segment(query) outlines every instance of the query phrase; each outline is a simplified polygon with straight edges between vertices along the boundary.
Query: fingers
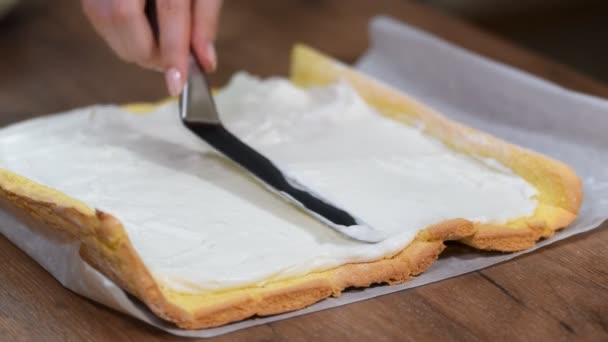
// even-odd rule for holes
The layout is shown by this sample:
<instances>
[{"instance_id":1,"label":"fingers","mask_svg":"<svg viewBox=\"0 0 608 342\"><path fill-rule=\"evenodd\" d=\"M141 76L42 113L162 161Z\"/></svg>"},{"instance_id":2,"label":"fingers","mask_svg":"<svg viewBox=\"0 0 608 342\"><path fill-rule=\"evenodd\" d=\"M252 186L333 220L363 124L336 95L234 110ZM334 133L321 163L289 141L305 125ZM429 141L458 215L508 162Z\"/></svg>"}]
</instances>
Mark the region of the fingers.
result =
<instances>
[{"instance_id":1,"label":"fingers","mask_svg":"<svg viewBox=\"0 0 608 342\"><path fill-rule=\"evenodd\" d=\"M216 51L214 45L222 2L221 0L193 0L192 17L192 26L191 41L192 47L199 61L207 72L211 72L215 70L217 66L217 60Z\"/></svg>"},{"instance_id":2,"label":"fingers","mask_svg":"<svg viewBox=\"0 0 608 342\"><path fill-rule=\"evenodd\" d=\"M92 23L95 29L122 60L135 63L150 68L159 68L158 52L149 23L144 13L145 0L83 0L83 10Z\"/></svg>"},{"instance_id":3,"label":"fingers","mask_svg":"<svg viewBox=\"0 0 608 342\"><path fill-rule=\"evenodd\" d=\"M121 59L146 67L164 71L168 92L175 97L182 91L186 78L189 52L191 47L204 69L209 72L214 71L217 65L217 59L214 44L222 0L156 0L156 9L159 28L159 44L157 45L144 10L146 0L82 0L84 11L97 31Z\"/></svg>"},{"instance_id":4,"label":"fingers","mask_svg":"<svg viewBox=\"0 0 608 342\"><path fill-rule=\"evenodd\" d=\"M170 95L175 96L179 95L183 88L187 72L190 41L191 17L191 2L188 0L157 0L157 15L159 27L159 38L160 52L165 75L166 84Z\"/></svg>"}]
</instances>

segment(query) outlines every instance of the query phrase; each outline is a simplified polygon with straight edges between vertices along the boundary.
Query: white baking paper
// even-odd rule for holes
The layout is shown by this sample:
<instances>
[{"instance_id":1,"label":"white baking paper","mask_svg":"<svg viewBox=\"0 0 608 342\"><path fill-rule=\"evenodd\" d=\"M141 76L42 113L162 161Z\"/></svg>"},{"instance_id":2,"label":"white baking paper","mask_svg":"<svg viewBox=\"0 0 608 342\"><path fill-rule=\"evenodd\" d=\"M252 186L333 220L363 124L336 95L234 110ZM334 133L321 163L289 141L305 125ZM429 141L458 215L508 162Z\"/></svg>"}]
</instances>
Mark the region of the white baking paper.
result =
<instances>
[{"instance_id":1,"label":"white baking paper","mask_svg":"<svg viewBox=\"0 0 608 342\"><path fill-rule=\"evenodd\" d=\"M371 24L372 47L356 65L359 69L413 95L450 117L515 143L531 148L568 163L583 178L585 195L579 218L574 225L527 251L512 254L472 253L443 256L424 273L409 283L396 286L384 286L346 292L339 298L328 299L302 310L270 317L251 319L217 328L195 331L181 330L159 319L140 303L130 297L113 283L79 258L77 245L48 239L31 231L7 213L0 211L0 232L36 260L66 287L75 292L130 315L175 335L198 337L210 337L249 327L346 304L460 275L498 263L566 238L598 227L608 216L608 135L604 132L608 125L608 101L573 92L453 46L421 31L387 18L375 18Z\"/></svg>"}]
</instances>

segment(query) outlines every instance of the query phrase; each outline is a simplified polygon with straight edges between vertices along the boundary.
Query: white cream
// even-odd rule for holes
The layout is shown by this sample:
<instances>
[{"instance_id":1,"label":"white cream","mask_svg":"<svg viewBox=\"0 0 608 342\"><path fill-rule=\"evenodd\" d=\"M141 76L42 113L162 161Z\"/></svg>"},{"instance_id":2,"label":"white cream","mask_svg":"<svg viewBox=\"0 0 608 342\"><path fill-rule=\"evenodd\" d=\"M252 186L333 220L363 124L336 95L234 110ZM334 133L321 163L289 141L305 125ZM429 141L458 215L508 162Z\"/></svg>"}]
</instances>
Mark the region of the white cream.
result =
<instances>
[{"instance_id":1,"label":"white cream","mask_svg":"<svg viewBox=\"0 0 608 342\"><path fill-rule=\"evenodd\" d=\"M131 240L147 266L161 283L176 290L197 293L264 283L352 262L370 261L393 255L412 241L419 229L446 219L461 217L482 222L499 222L532 214L537 205L534 188L495 161L484 162L455 152L416 129L383 118L371 108L346 84L302 90L281 79L261 80L239 73L217 97L219 111L230 129L247 142L267 155L298 180L392 237L378 244L364 244L347 239L276 197L191 135L179 124L176 104L167 104L148 116L132 115L115 106L98 106L25 122L0 130L0 166L62 191L95 207L114 214L123 222Z\"/></svg>"}]
</instances>

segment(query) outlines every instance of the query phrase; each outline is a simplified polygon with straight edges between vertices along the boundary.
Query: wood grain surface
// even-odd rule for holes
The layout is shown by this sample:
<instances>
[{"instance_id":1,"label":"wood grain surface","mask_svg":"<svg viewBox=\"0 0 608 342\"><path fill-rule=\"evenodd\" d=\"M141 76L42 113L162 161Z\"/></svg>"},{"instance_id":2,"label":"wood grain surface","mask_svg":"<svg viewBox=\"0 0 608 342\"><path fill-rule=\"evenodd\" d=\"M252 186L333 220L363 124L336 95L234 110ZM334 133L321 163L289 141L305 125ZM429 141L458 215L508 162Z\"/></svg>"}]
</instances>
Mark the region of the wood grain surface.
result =
<instances>
[{"instance_id":1,"label":"wood grain surface","mask_svg":"<svg viewBox=\"0 0 608 342\"><path fill-rule=\"evenodd\" d=\"M483 270L437 283L341 307L256 327L219 337L220 341L282 340L306 341L363 340L608 340L608 225L594 231L568 239L541 250ZM525 70L575 90L608 97L608 87L540 56L532 54L494 36L419 4L404 1L274 0L258 1L226 0L218 42L220 69L211 79L215 85L222 85L235 70L243 69L262 75L286 74L290 46L297 41L307 43L347 62L353 62L367 47L367 21L376 14L391 15L473 51ZM79 1L56 1L28 0L8 18L0 22L0 125L35 116L95 103L120 103L156 100L165 96L161 75L123 63L116 59L92 30L80 12ZM64 288L42 268L0 235L0 340L83 341L133 340L162 341L179 339L74 294ZM466 248L453 244L446 253L460 253Z\"/></svg>"}]
</instances>

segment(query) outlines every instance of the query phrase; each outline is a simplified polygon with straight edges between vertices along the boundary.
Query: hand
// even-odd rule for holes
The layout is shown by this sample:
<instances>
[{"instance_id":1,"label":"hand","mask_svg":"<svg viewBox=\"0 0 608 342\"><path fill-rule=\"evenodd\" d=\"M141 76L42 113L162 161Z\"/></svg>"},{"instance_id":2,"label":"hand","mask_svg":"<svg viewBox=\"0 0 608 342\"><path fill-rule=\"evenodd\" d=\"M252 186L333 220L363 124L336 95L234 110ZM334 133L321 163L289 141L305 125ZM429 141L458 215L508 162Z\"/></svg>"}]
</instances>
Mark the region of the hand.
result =
<instances>
[{"instance_id":1,"label":"hand","mask_svg":"<svg viewBox=\"0 0 608 342\"><path fill-rule=\"evenodd\" d=\"M206 72L215 71L217 60L214 43L222 0L156 0L156 7L159 30L158 45L155 41L151 27L145 13L145 0L82 0L83 10L97 31L121 59L149 68L164 72L168 91L171 96L178 96L183 89L188 67L188 60L191 48Z\"/></svg>"}]
</instances>

